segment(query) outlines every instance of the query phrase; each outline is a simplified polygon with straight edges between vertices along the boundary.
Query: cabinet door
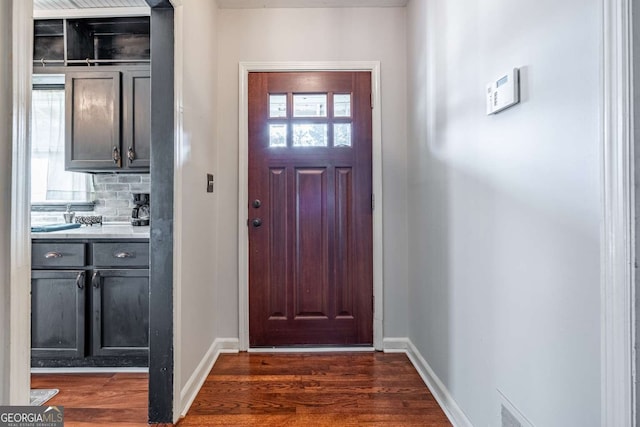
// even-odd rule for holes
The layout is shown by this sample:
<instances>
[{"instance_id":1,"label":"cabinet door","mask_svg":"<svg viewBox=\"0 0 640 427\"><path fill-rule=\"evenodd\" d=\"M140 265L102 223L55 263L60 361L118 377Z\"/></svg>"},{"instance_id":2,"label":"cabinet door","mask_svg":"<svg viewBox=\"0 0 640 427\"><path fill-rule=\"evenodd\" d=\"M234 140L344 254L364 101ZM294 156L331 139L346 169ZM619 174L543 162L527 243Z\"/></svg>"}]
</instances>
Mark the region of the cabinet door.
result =
<instances>
[{"instance_id":1,"label":"cabinet door","mask_svg":"<svg viewBox=\"0 0 640 427\"><path fill-rule=\"evenodd\" d=\"M65 134L66 138L65 151L65 169L72 171L91 171L118 170L122 166L120 140L120 119L121 109L120 105L121 81L119 71L106 72L102 71L67 72L65 80L66 106Z\"/></svg>"},{"instance_id":2,"label":"cabinet door","mask_svg":"<svg viewBox=\"0 0 640 427\"><path fill-rule=\"evenodd\" d=\"M85 271L32 271L31 310L31 353L33 358L64 358L83 357L85 353L84 349L85 337Z\"/></svg>"},{"instance_id":3,"label":"cabinet door","mask_svg":"<svg viewBox=\"0 0 640 427\"><path fill-rule=\"evenodd\" d=\"M149 330L149 272L145 269L136 270L130 269L122 270L94 270L91 281L92 287L92 355L97 356L143 356L148 355Z\"/></svg>"},{"instance_id":4,"label":"cabinet door","mask_svg":"<svg viewBox=\"0 0 640 427\"><path fill-rule=\"evenodd\" d=\"M149 69L142 71L128 71L123 73L123 148L125 163L127 168L142 172L150 170L151 119L150 115L151 101L151 82Z\"/></svg>"}]
</instances>

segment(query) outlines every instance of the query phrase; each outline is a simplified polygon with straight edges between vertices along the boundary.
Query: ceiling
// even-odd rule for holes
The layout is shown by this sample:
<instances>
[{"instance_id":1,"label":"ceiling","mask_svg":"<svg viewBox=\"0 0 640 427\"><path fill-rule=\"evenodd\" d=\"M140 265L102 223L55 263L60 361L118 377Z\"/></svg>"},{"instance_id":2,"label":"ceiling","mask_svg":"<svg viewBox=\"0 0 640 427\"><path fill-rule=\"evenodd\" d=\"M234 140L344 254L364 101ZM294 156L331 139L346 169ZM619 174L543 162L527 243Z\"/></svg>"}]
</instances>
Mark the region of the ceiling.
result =
<instances>
[{"instance_id":1,"label":"ceiling","mask_svg":"<svg viewBox=\"0 0 640 427\"><path fill-rule=\"evenodd\" d=\"M406 6L408 0L217 0L220 8L238 9L245 8L308 8L341 7L401 7ZM34 11L53 11L87 9L132 8L148 7L145 0L34 0Z\"/></svg>"}]
</instances>

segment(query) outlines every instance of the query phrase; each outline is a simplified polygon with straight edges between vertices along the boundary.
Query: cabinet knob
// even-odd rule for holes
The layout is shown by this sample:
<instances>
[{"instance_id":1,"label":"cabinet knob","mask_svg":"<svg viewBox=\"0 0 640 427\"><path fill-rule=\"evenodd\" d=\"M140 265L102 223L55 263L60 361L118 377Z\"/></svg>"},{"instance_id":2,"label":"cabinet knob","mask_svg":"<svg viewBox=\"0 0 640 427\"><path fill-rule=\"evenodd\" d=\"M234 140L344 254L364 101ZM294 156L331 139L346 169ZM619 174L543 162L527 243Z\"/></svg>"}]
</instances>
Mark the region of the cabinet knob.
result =
<instances>
[{"instance_id":1,"label":"cabinet knob","mask_svg":"<svg viewBox=\"0 0 640 427\"><path fill-rule=\"evenodd\" d=\"M120 166L120 162L121 158L118 147L114 146L113 149L112 154L112 158L114 162L116 165Z\"/></svg>"},{"instance_id":2,"label":"cabinet knob","mask_svg":"<svg viewBox=\"0 0 640 427\"><path fill-rule=\"evenodd\" d=\"M116 258L123 259L128 258L132 258L134 257L133 254L132 254L128 252L117 252L119 253L115 253L114 256Z\"/></svg>"},{"instance_id":3,"label":"cabinet knob","mask_svg":"<svg viewBox=\"0 0 640 427\"><path fill-rule=\"evenodd\" d=\"M127 156L130 162L132 162L134 161L136 157L134 149L131 147L128 148Z\"/></svg>"}]
</instances>

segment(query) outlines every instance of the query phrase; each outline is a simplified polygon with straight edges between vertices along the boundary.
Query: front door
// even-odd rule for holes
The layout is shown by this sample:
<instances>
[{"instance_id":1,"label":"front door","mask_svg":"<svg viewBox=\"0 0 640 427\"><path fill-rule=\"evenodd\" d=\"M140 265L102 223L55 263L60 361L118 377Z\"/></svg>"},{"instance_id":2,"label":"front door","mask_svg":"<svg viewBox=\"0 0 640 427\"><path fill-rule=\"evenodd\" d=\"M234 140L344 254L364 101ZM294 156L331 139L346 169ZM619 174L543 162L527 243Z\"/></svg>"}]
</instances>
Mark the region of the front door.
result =
<instances>
[{"instance_id":1,"label":"front door","mask_svg":"<svg viewBox=\"0 0 640 427\"><path fill-rule=\"evenodd\" d=\"M328 345L373 345L372 208L372 147L371 74L366 72L249 73L249 189L249 272L250 346Z\"/></svg>"}]
</instances>

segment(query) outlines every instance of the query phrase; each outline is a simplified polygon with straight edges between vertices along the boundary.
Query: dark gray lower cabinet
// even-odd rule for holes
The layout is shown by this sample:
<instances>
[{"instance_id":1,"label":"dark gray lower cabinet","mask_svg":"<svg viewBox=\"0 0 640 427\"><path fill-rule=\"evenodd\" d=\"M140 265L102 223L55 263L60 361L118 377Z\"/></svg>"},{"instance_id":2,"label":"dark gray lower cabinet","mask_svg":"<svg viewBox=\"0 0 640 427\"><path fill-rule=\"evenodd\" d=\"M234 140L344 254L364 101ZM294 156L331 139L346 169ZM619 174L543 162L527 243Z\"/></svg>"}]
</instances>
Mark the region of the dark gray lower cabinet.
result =
<instances>
[{"instance_id":1,"label":"dark gray lower cabinet","mask_svg":"<svg viewBox=\"0 0 640 427\"><path fill-rule=\"evenodd\" d=\"M31 303L32 307L31 324L32 357L57 358L84 357L85 347L85 271L44 271L32 271L32 280Z\"/></svg>"},{"instance_id":2,"label":"dark gray lower cabinet","mask_svg":"<svg viewBox=\"0 0 640 427\"><path fill-rule=\"evenodd\" d=\"M149 245L147 240L92 240L70 239L57 241L51 240L34 240L32 247L32 258L31 363L35 367L148 367L149 326Z\"/></svg>"},{"instance_id":3,"label":"dark gray lower cabinet","mask_svg":"<svg viewBox=\"0 0 640 427\"><path fill-rule=\"evenodd\" d=\"M149 275L148 270L123 269L119 270L105 270L101 269L93 271L92 280L92 354L98 356L144 356L148 354L149 331Z\"/></svg>"}]
</instances>

